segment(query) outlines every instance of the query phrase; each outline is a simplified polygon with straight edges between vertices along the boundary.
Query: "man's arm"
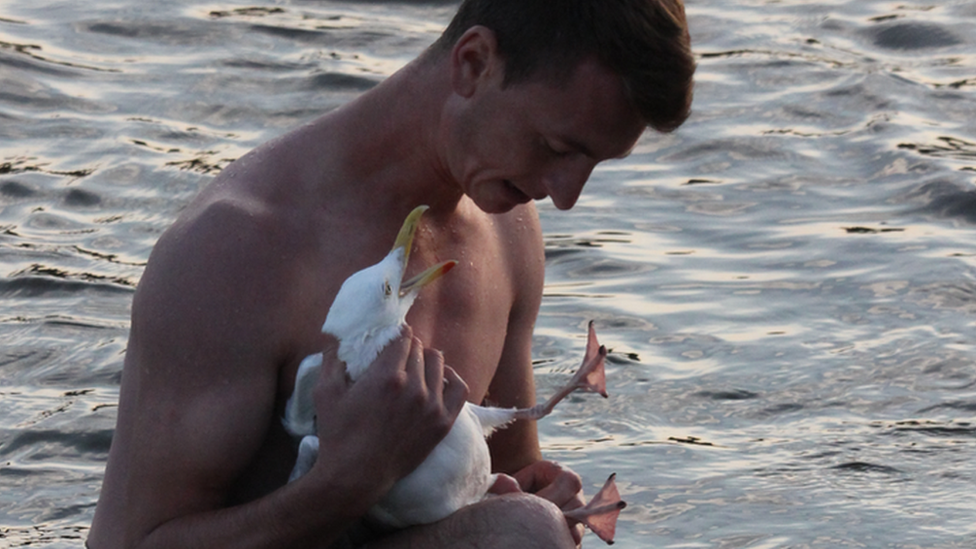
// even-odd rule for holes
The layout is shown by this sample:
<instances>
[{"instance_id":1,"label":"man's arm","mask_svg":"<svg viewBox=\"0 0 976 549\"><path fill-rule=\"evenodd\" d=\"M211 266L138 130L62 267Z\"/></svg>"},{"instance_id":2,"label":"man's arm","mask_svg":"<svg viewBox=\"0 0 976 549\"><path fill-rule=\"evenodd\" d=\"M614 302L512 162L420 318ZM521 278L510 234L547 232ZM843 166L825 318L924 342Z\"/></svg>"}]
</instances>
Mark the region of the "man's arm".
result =
<instances>
[{"instance_id":1,"label":"man's arm","mask_svg":"<svg viewBox=\"0 0 976 549\"><path fill-rule=\"evenodd\" d=\"M489 394L503 407L528 407L535 404L535 389L531 355L533 330L541 302L544 283L544 248L541 230L535 208L532 204L522 207L530 211L513 212L520 221L505 226L504 242L519 242L507 260L516 284L505 345L498 369L489 389ZM564 510L570 510L583 505L580 478L574 472L542 459L535 421L519 421L508 428L497 431L489 440L494 470L514 475L522 490L536 494L551 501Z\"/></svg>"},{"instance_id":2,"label":"man's arm","mask_svg":"<svg viewBox=\"0 0 976 549\"><path fill-rule=\"evenodd\" d=\"M318 393L343 398L343 407L317 398L321 433L331 448L307 476L264 497L236 507L224 508L230 491L254 457L276 418L275 407L284 328L288 321L287 279L272 266L282 262L281 249L269 244L263 212L220 203L201 214L176 224L158 243L134 301L132 327L124 372L118 423L102 493L89 541L92 549L123 547L252 547L327 546L378 499L394 481L420 461L449 428L463 401L463 382L442 400L442 383L428 385L443 374L443 364L407 334L380 356L375 374L347 391L341 365L327 359ZM375 457L376 451L386 451L389 466L363 473L362 465ZM417 442L393 447L382 442L391 440ZM413 429L417 437L401 437L405 429Z\"/></svg>"},{"instance_id":3,"label":"man's arm","mask_svg":"<svg viewBox=\"0 0 976 549\"><path fill-rule=\"evenodd\" d=\"M532 336L542 297L545 265L542 235L534 205L527 204L505 215L505 223L498 223L500 241L506 243L508 253L505 259L508 278L513 285L513 297L503 349L496 372L489 386L488 396L493 406L527 408L536 403L534 376L532 369ZM493 470L511 474L541 459L535 421L518 421L506 428L496 431L489 439Z\"/></svg>"},{"instance_id":4,"label":"man's arm","mask_svg":"<svg viewBox=\"0 0 976 549\"><path fill-rule=\"evenodd\" d=\"M541 303L544 284L544 246L537 214L532 204L522 207L529 211L513 212L519 221L504 225L503 241L521 243L507 259L516 285L504 350L497 370L488 392L503 407L528 407L535 404L535 389L531 355L534 326ZM543 459L539 448L537 428L535 421L519 421L508 428L495 432L489 440L493 469L513 475L521 490L533 494L550 501L565 512L584 505L581 479L575 472ZM577 546L583 534L581 525L566 523Z\"/></svg>"},{"instance_id":5,"label":"man's arm","mask_svg":"<svg viewBox=\"0 0 976 549\"><path fill-rule=\"evenodd\" d=\"M414 468L450 428L451 421L463 404L464 392L448 396L454 408L445 413L435 397L422 404L417 397L420 379L429 389L443 371L451 381L448 385L463 389L463 382L448 370L424 367L431 364L444 366L436 351L423 351L419 341L408 335L392 343L357 384L347 388L343 365L336 360L326 361L316 397L327 405L318 407L329 419L319 431L326 452L322 453L311 471L300 479L260 499L240 506L186 514L165 522L148 533L140 547L276 547L329 547L352 523L360 518L396 481ZM394 436L391 432L413 432L413 437ZM381 393L386 399L376 399Z\"/></svg>"}]
</instances>

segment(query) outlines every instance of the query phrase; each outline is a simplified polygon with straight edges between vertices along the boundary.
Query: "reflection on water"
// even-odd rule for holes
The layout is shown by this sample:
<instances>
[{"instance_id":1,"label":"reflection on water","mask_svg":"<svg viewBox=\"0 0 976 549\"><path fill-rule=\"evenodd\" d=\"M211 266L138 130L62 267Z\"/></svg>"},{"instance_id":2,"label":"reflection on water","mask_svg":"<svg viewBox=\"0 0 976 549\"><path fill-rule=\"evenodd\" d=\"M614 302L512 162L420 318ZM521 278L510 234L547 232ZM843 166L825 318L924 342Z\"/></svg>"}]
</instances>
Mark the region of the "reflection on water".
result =
<instances>
[{"instance_id":1,"label":"reflection on water","mask_svg":"<svg viewBox=\"0 0 976 549\"><path fill-rule=\"evenodd\" d=\"M976 457L975 248L970 234L976 215L974 3L751 1L689 4L699 68L694 115L672 136L645 135L631 157L599 169L573 213L540 206L546 236L547 286L533 351L540 394L550 394L578 364L589 318L609 348L609 399L575 398L540 426L546 453L580 471L591 494L613 470L629 504L617 532L622 547L971 547L976 545L973 462ZM375 85L431 42L454 9L453 2L319 2L295 0L276 4L95 2L80 6L38 2L0 5L0 355L0 546L76 547L87 533L111 437L132 294L156 238L209 178L250 148Z\"/></svg>"}]
</instances>

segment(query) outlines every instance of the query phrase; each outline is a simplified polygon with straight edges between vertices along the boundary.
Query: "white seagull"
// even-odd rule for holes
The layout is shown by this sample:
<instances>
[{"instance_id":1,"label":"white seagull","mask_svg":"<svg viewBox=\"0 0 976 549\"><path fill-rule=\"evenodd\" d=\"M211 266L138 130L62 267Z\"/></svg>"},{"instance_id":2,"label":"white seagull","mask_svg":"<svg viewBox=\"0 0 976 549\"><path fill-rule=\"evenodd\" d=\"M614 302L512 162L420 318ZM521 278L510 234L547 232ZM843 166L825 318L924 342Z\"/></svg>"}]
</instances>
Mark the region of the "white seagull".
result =
<instances>
[{"instance_id":1,"label":"white seagull","mask_svg":"<svg viewBox=\"0 0 976 549\"><path fill-rule=\"evenodd\" d=\"M396 483L384 498L370 510L370 516L381 523L396 528L435 522L470 504L484 499L498 476L491 474L490 456L486 438L496 429L518 419L539 419L549 414L557 403L577 388L606 395L604 371L605 347L599 345L591 321L583 364L566 387L544 404L527 409L485 407L466 403L448 434L417 469ZM403 280L416 228L427 206L419 206L408 215L389 254L380 262L355 273L343 283L330 308L322 330L338 339L338 358L345 363L347 374L353 383L359 378L387 344L400 334L407 314L420 289L449 271L458 262L446 261L433 266L409 280ZM301 477L313 466L319 451L312 392L321 368L323 356L319 353L305 358L299 366L293 393L287 402L283 424L290 435L301 439L297 460L288 482ZM626 504L619 498L612 474L602 489L585 507L567 512L566 516L586 525L603 540L612 543L617 516Z\"/></svg>"}]
</instances>

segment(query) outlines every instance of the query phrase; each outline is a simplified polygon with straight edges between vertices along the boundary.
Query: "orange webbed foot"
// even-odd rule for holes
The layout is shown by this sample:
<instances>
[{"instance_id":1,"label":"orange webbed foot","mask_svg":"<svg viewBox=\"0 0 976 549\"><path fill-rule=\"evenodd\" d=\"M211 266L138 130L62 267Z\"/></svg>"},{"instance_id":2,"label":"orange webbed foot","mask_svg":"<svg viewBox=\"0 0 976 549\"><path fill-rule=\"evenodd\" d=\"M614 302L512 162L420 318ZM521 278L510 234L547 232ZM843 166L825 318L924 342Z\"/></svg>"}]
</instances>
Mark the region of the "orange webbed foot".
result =
<instances>
[{"instance_id":1,"label":"orange webbed foot","mask_svg":"<svg viewBox=\"0 0 976 549\"><path fill-rule=\"evenodd\" d=\"M620 513L626 506L626 502L622 501L616 486L614 472L597 494L584 507L564 513L567 517L582 523L608 544L612 544L617 520Z\"/></svg>"},{"instance_id":2,"label":"orange webbed foot","mask_svg":"<svg viewBox=\"0 0 976 549\"><path fill-rule=\"evenodd\" d=\"M605 366L606 348L598 343L592 320L588 328L588 341L582 364L570 381L548 400L543 404L531 408L516 410L512 413L515 419L526 419L537 420L550 414L556 405L572 392L579 390L598 393L607 399Z\"/></svg>"},{"instance_id":3,"label":"orange webbed foot","mask_svg":"<svg viewBox=\"0 0 976 549\"><path fill-rule=\"evenodd\" d=\"M605 346L599 344L592 320L588 325L588 338L585 352L581 367L574 375L571 383L575 388L597 393L605 398L609 397L606 390L605 358L608 352Z\"/></svg>"}]
</instances>

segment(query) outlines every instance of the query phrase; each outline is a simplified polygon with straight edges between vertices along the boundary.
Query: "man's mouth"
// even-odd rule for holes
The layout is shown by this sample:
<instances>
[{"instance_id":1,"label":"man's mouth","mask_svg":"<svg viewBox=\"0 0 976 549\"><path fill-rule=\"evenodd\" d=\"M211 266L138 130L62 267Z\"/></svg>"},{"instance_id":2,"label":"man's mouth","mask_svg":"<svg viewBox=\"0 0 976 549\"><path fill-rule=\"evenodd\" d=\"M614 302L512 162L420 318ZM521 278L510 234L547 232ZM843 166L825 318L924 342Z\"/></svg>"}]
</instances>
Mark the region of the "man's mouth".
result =
<instances>
[{"instance_id":1,"label":"man's mouth","mask_svg":"<svg viewBox=\"0 0 976 549\"><path fill-rule=\"evenodd\" d=\"M522 203L528 202L532 199L516 187L514 185L511 181L507 180L503 181L506 189L512 197L515 202Z\"/></svg>"},{"instance_id":2,"label":"man's mouth","mask_svg":"<svg viewBox=\"0 0 976 549\"><path fill-rule=\"evenodd\" d=\"M520 203L524 203L528 202L532 200L538 200L546 197L545 196L539 197L534 197L529 195L517 187L509 180L503 180L506 187L513 195L517 197L517 201Z\"/></svg>"}]
</instances>

